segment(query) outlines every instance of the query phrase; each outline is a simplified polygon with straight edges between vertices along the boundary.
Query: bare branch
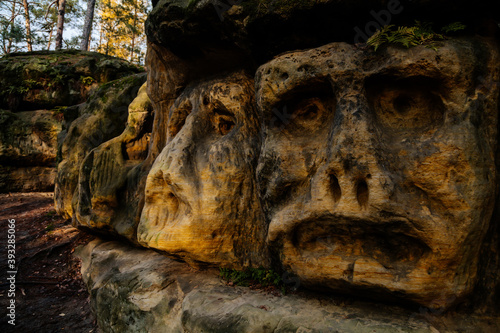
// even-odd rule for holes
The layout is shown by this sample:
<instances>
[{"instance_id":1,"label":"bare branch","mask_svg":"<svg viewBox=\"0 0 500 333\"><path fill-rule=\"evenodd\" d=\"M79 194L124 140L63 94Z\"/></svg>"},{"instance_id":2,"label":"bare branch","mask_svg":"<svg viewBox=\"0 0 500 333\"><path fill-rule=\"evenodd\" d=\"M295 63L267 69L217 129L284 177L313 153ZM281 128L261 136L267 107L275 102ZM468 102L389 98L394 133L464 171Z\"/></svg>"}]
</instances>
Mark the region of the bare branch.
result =
<instances>
[{"instance_id":1,"label":"bare branch","mask_svg":"<svg viewBox=\"0 0 500 333\"><path fill-rule=\"evenodd\" d=\"M44 17L45 20L47 20L47 17L49 13L51 7L59 2L57 1L59 0L54 0L48 7Z\"/></svg>"}]
</instances>

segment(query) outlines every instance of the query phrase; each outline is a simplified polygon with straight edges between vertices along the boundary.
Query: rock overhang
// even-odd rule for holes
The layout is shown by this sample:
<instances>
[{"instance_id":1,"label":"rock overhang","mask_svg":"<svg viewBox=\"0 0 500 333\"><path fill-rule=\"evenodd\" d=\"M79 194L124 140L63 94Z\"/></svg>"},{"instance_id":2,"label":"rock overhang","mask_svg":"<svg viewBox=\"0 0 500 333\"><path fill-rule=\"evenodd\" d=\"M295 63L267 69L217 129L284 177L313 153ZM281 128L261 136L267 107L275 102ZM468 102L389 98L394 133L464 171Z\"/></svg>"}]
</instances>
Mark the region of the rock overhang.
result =
<instances>
[{"instance_id":1,"label":"rock overhang","mask_svg":"<svg viewBox=\"0 0 500 333\"><path fill-rule=\"evenodd\" d=\"M437 1L375 0L371 1L329 0L316 1L312 0L293 1L279 0L194 0L161 0L155 5L146 22L146 31L149 41L167 48L184 57L200 57L210 48L232 49L244 52L258 62L265 61L281 53L296 49L302 49L315 47L332 42L346 42L351 44L363 42L380 27L388 24L403 25L414 25L415 21L436 23L436 29L453 22L462 22L469 27L468 33L494 34L498 27L500 16L495 10L496 1L490 0L479 3L466 0L458 1Z\"/></svg>"}]
</instances>

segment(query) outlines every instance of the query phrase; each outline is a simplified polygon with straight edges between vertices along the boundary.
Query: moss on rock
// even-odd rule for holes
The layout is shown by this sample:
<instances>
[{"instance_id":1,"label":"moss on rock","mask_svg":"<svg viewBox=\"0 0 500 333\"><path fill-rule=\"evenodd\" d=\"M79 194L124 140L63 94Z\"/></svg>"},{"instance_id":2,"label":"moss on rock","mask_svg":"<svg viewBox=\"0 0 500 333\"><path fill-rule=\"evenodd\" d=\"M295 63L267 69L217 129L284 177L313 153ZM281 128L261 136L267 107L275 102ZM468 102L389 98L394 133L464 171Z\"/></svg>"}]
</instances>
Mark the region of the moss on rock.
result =
<instances>
[{"instance_id":1,"label":"moss on rock","mask_svg":"<svg viewBox=\"0 0 500 333\"><path fill-rule=\"evenodd\" d=\"M71 108L71 112L67 112L67 116L73 118L78 111L78 118L67 124L67 128L58 137L58 172L55 184L55 199L57 211L64 216L71 217L76 206L78 178L80 167L89 152L103 143L121 134L125 128L128 115L128 107L137 95L139 89L146 80L146 73L129 76L105 84L92 94L84 105L79 106L77 110Z\"/></svg>"},{"instance_id":2,"label":"moss on rock","mask_svg":"<svg viewBox=\"0 0 500 333\"><path fill-rule=\"evenodd\" d=\"M104 83L143 71L143 69L124 60L92 52L84 52L73 50L63 51L44 51L25 53L13 53L0 58L0 105L4 108L14 111L21 110L49 109L58 106L68 106L84 102L92 90Z\"/></svg>"}]
</instances>

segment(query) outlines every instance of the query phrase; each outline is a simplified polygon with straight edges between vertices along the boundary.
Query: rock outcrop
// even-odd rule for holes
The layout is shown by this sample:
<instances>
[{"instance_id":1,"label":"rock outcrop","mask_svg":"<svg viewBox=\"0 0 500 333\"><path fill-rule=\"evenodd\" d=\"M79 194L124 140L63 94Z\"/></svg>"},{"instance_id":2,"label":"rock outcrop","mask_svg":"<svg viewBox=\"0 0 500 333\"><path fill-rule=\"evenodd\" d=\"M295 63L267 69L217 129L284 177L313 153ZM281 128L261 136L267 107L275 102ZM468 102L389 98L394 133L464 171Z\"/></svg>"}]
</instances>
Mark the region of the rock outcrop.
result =
<instances>
[{"instance_id":1,"label":"rock outcrop","mask_svg":"<svg viewBox=\"0 0 500 333\"><path fill-rule=\"evenodd\" d=\"M137 233L138 240L142 245L154 248L173 254L191 262L212 263L220 266L239 268L266 265L264 243L266 228L260 206L256 184L249 175L254 175L260 148L260 121L255 107L253 79L241 73L235 73L188 86L173 104L169 112L168 135L173 138L158 156L149 173L146 185L145 203Z\"/></svg>"},{"instance_id":2,"label":"rock outcrop","mask_svg":"<svg viewBox=\"0 0 500 333\"><path fill-rule=\"evenodd\" d=\"M140 215L146 177L149 170L149 164L143 163L148 155L153 116L152 106L146 92L146 83L144 83L135 98L128 106L128 118L125 129L122 134L100 145L94 149L82 160L75 161L74 167L81 164L79 171L79 186L75 188L76 204L71 208L75 210L75 223L80 226L96 229L108 230L135 242L138 220ZM140 82L144 81L146 77L141 77ZM120 102L124 99L119 97Z\"/></svg>"},{"instance_id":3,"label":"rock outcrop","mask_svg":"<svg viewBox=\"0 0 500 333\"><path fill-rule=\"evenodd\" d=\"M67 51L49 52L41 51L37 52L8 54L0 59L0 126L2 130L0 136L0 191L48 191L53 189L56 174L57 139L61 131L65 132L71 121L78 117L78 105L86 101L90 94L103 84L113 80L139 72L142 69L123 60L91 52Z\"/></svg>"},{"instance_id":4,"label":"rock outcrop","mask_svg":"<svg viewBox=\"0 0 500 333\"><path fill-rule=\"evenodd\" d=\"M197 332L238 333L341 332L453 332L457 331L478 332L494 332L500 329L500 322L491 316L473 316L461 314L447 314L422 308L405 309L397 306L372 303L347 297L330 297L314 293L302 292L285 295L268 293L262 290L251 290L245 287L230 286L218 276L216 270L194 271L185 264L171 260L153 251L134 248L115 242L106 242L97 240L75 251L82 261L82 275L91 295L91 306L98 315L98 323L103 332L159 332L172 333Z\"/></svg>"},{"instance_id":5,"label":"rock outcrop","mask_svg":"<svg viewBox=\"0 0 500 333\"><path fill-rule=\"evenodd\" d=\"M5 110L0 110L0 145L0 192L9 191L52 191L56 172L54 165L56 156L57 136L61 129L61 112L45 110L13 113Z\"/></svg>"},{"instance_id":6,"label":"rock outcrop","mask_svg":"<svg viewBox=\"0 0 500 333\"><path fill-rule=\"evenodd\" d=\"M336 43L306 51L289 53L278 57L259 68L257 75L257 103L264 117L264 141L257 172L269 224L268 239L272 247L278 248L283 265L300 277L304 284L317 288L323 287L352 292L370 290L390 291L430 307L448 306L472 291L476 279L480 247L494 210L497 176L495 161L498 115L498 89L485 90L471 77L487 77L497 83L500 78L498 46L477 39L445 41L437 50L421 47L405 50L391 48L379 53L366 52L350 45ZM287 121L274 121L276 109L287 114ZM291 194L284 196L283 189Z\"/></svg>"},{"instance_id":7,"label":"rock outcrop","mask_svg":"<svg viewBox=\"0 0 500 333\"><path fill-rule=\"evenodd\" d=\"M78 203L79 174L82 168L82 164L92 150L107 141L121 134L126 127L129 106L136 97L139 90L146 80L146 74L137 74L107 83L90 96L87 102L78 107L78 112L80 116L71 123L67 131L62 133L59 139L61 161L57 167L58 172L55 184L55 200L57 212L67 218L72 217ZM101 182L112 182L118 174L106 168L106 163L97 169L101 172L99 180L95 187L101 187ZM83 183L83 190L88 187L89 183ZM83 168L83 172L90 172L90 169Z\"/></svg>"},{"instance_id":8,"label":"rock outcrop","mask_svg":"<svg viewBox=\"0 0 500 333\"><path fill-rule=\"evenodd\" d=\"M332 303L346 297L372 299L371 306L393 301L402 307L384 307L381 314L397 325L386 330L435 330L429 323L401 324L397 311L426 308L453 329L461 327L463 316L480 326L487 324L474 315L488 312L498 323L500 295L500 210L499 187L500 173L499 122L500 62L498 17L492 10L492 0L473 6L467 1L302 1L246 1L222 5L211 1L160 0L148 18L147 86L118 99L129 112L113 118L108 110L98 116L90 109L80 110L64 142L56 189L58 211L73 217L74 225L122 238L135 245L151 248L197 269L219 267L239 269L262 266L283 274L295 274L304 291L295 296L272 301L268 307L317 310L318 295L305 289L320 291L325 297L326 321L280 310L255 309L261 301L241 297L203 272L186 276L181 264L144 250L126 250L115 243L94 247L84 268L94 307L103 330L129 330L214 331L291 332L336 330L354 331L348 316L362 317L361 326L380 325L369 314L350 307L343 319ZM362 43L363 35L386 23L412 25L415 19L434 21L435 29L462 19L468 29L411 48L385 45L375 50ZM90 146L83 144L92 133L100 133ZM100 125L106 121L121 125L109 130ZM469 13L476 13L473 20L465 19ZM111 306L110 299L120 300Z\"/></svg>"},{"instance_id":9,"label":"rock outcrop","mask_svg":"<svg viewBox=\"0 0 500 333\"><path fill-rule=\"evenodd\" d=\"M0 109L6 109L15 112L20 110L27 111L75 105L85 102L89 96L90 92L102 84L142 71L142 69L123 60L93 52L84 52L73 50L64 51L40 51L25 53L12 53L0 58Z\"/></svg>"}]
</instances>

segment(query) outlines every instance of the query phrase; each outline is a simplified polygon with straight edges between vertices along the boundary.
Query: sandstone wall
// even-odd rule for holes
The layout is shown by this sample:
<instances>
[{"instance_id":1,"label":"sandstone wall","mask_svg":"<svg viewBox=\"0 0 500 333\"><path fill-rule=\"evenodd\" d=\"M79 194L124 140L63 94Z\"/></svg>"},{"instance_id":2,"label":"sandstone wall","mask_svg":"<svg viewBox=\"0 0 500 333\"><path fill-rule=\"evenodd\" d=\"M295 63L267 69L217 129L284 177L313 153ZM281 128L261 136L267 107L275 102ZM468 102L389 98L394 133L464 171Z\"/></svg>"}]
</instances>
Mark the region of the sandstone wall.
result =
<instances>
[{"instance_id":1,"label":"sandstone wall","mask_svg":"<svg viewBox=\"0 0 500 333\"><path fill-rule=\"evenodd\" d=\"M474 314L489 313L496 322L498 317L500 262L499 249L499 120L500 62L498 17L490 0L477 5L466 1L296 1L248 1L219 7L208 1L161 0L156 4L145 26L148 34L147 83L129 106L128 121L122 134L112 133L82 150L78 141L85 136L86 116L76 120L62 152L71 157L59 167L57 196L59 211L73 217L74 225L123 238L134 244L151 248L195 268L220 267L242 269L261 266L296 277L304 289L318 291L334 300L340 294L372 300L372 307L382 302L395 302L405 309L425 308L444 321L444 311L449 310L449 326L458 329L461 317L474 318ZM114 280L109 272L94 272L95 277L87 279L101 327L125 327L123 316L141 317L131 327L162 329L166 320L174 331L226 331L230 328L261 332L269 328L295 332L340 327L347 331L357 331L346 321L334 319L325 325L287 326L275 316L290 314L260 312L244 300L213 303L212 284L194 297L187 292L179 296L165 285L153 305L142 301L149 292L129 285L128 276ZM385 45L374 51L357 35L381 24L381 18L398 26L412 26L417 20L433 22L435 30L457 20L467 25L466 31L436 37L436 41L412 47ZM109 244L103 252L95 250L96 261L121 263L119 246ZM144 266L146 279L161 280L151 268ZM106 299L118 293L121 301L109 307ZM418 325L411 328L398 326L395 330L435 329ZM300 297L317 299L317 294L304 290ZM177 266L164 260L167 270ZM92 272L91 263L83 271ZM168 314L160 318L156 311Z\"/></svg>"},{"instance_id":2,"label":"sandstone wall","mask_svg":"<svg viewBox=\"0 0 500 333\"><path fill-rule=\"evenodd\" d=\"M49 191L53 189L56 173L57 140L60 133L66 131L72 121L79 116L77 105L86 101L90 94L103 84L113 80L139 72L141 69L122 60L91 52L70 51L50 52L42 51L38 52L9 54L0 59L0 126L2 130L0 141L0 191Z\"/></svg>"}]
</instances>

